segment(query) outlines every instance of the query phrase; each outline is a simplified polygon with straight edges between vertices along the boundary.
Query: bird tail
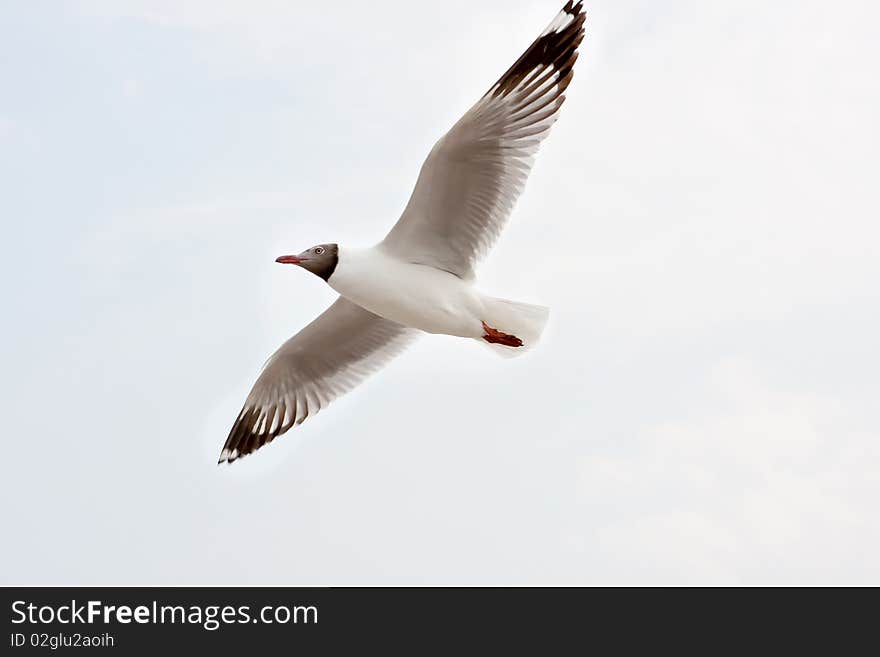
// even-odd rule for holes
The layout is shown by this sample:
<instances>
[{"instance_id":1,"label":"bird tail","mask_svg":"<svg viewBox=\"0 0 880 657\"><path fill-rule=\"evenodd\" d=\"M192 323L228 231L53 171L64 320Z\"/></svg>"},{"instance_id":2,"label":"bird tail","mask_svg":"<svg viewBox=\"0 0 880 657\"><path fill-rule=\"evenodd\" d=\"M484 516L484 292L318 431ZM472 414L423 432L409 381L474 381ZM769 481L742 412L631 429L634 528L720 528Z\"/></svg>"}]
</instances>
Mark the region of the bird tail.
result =
<instances>
[{"instance_id":1,"label":"bird tail","mask_svg":"<svg viewBox=\"0 0 880 657\"><path fill-rule=\"evenodd\" d=\"M546 325L549 315L549 307L528 304L492 297L484 297L483 301L485 317L482 318L484 326L484 334L479 340L501 356L510 357L519 355L527 351L537 343Z\"/></svg>"}]
</instances>

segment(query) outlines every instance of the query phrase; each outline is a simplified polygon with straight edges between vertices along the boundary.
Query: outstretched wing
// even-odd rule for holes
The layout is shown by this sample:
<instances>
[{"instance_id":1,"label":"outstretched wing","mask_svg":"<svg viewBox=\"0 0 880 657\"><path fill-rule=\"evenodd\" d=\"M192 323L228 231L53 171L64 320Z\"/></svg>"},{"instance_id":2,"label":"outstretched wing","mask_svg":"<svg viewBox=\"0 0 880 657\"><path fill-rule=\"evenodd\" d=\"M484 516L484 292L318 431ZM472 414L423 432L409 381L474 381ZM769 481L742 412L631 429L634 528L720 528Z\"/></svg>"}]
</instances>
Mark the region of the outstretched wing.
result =
<instances>
[{"instance_id":1,"label":"outstretched wing","mask_svg":"<svg viewBox=\"0 0 880 657\"><path fill-rule=\"evenodd\" d=\"M334 399L350 390L400 352L418 332L374 314L341 297L322 314L279 348L268 361L253 387L227 438L218 462L231 462L253 452L327 405Z\"/></svg>"},{"instance_id":2,"label":"outstretched wing","mask_svg":"<svg viewBox=\"0 0 880 657\"><path fill-rule=\"evenodd\" d=\"M523 188L539 145L556 119L565 98L563 93L570 83L578 47L584 37L582 3L570 1L532 45L471 109L435 145L422 167L413 193L401 217L382 243L382 247L397 258L442 269L469 279L479 258L494 244Z\"/></svg>"}]
</instances>

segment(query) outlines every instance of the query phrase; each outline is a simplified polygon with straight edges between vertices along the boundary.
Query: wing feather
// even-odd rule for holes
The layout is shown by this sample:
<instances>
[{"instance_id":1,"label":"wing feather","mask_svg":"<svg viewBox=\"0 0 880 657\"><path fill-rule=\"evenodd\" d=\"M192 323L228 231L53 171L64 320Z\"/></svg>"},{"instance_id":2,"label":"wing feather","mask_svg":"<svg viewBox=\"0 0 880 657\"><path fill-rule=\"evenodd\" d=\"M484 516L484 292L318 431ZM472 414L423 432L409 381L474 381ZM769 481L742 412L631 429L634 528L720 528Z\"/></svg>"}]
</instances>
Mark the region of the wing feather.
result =
<instances>
[{"instance_id":1,"label":"wing feather","mask_svg":"<svg viewBox=\"0 0 880 657\"><path fill-rule=\"evenodd\" d=\"M341 297L310 324L283 345L270 357L248 396L226 440L218 462L232 462L255 451L319 411L337 397L352 389L401 351L419 332L378 316Z\"/></svg>"},{"instance_id":2,"label":"wing feather","mask_svg":"<svg viewBox=\"0 0 880 657\"><path fill-rule=\"evenodd\" d=\"M495 242L524 186L538 148L554 122L565 99L564 92L571 82L578 48L584 36L585 16L581 2L569 0L547 28L475 105L435 145L422 167L413 193L401 217L380 245L391 254L407 261L436 267L470 279L479 260Z\"/></svg>"}]
</instances>

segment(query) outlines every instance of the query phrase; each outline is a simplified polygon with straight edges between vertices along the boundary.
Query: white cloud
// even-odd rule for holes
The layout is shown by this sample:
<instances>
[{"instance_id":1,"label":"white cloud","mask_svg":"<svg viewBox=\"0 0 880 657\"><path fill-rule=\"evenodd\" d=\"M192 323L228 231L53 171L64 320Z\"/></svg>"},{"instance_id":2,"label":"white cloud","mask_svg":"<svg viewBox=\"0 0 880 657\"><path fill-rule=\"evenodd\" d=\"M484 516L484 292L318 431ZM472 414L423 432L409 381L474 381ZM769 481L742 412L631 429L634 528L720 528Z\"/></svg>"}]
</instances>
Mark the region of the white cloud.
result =
<instances>
[{"instance_id":1,"label":"white cloud","mask_svg":"<svg viewBox=\"0 0 880 657\"><path fill-rule=\"evenodd\" d=\"M634 572L635 579L700 582L749 583L831 583L842 578L856 584L864 575L875 581L880 572L880 561L856 546L875 543L880 536L871 517L873 502L880 494L880 487L869 466L880 456L880 431L859 415L862 409L836 398L773 389L752 362L732 358L717 365L709 375L710 398L683 417L644 428L622 455L591 454L583 458L580 468L580 494L584 503L608 505L607 524L598 532L601 546L622 571L626 561L638 561L640 553L650 562Z\"/></svg>"}]
</instances>

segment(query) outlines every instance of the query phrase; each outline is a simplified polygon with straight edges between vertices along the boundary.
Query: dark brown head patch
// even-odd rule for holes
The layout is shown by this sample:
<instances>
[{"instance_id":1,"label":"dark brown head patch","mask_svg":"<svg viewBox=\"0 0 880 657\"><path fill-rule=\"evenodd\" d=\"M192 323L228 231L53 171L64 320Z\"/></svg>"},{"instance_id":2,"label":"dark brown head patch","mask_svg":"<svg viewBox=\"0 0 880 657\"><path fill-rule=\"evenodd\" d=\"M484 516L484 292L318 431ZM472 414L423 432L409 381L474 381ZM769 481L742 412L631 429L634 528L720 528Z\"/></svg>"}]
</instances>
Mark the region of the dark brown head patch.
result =
<instances>
[{"instance_id":1,"label":"dark brown head patch","mask_svg":"<svg viewBox=\"0 0 880 657\"><path fill-rule=\"evenodd\" d=\"M323 244L313 247L299 255L307 257L299 266L313 273L327 282L334 272L338 264L338 246L335 244Z\"/></svg>"}]
</instances>

